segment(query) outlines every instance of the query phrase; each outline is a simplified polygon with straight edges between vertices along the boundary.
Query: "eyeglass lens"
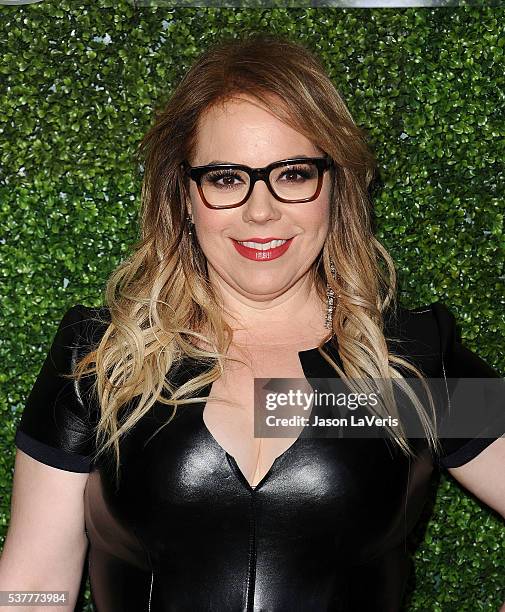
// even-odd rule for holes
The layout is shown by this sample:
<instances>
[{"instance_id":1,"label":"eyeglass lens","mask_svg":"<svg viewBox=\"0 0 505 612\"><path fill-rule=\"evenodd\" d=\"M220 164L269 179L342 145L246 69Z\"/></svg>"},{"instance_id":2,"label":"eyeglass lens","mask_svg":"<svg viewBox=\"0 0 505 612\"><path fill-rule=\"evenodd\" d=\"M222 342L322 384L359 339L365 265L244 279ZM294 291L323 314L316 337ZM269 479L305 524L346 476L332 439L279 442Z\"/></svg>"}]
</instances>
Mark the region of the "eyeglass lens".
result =
<instances>
[{"instance_id":1,"label":"eyeglass lens","mask_svg":"<svg viewBox=\"0 0 505 612\"><path fill-rule=\"evenodd\" d=\"M295 164L289 164L272 169L269 176L271 186L276 195L287 200L298 200L313 197L317 190L318 182L318 167L312 162ZM237 204L244 199L249 189L250 180L247 172L233 168L219 168L205 173L202 177L201 184L204 196L208 203L212 206L223 206Z\"/></svg>"}]
</instances>

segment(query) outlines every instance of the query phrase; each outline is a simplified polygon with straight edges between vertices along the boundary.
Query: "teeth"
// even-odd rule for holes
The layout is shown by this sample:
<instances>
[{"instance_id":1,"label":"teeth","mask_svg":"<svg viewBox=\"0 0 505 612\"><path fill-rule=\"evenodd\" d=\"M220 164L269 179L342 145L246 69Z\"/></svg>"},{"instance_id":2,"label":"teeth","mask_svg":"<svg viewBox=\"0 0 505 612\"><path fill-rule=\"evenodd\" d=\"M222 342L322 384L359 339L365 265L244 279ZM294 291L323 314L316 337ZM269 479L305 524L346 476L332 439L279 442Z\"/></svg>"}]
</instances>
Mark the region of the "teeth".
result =
<instances>
[{"instance_id":1,"label":"teeth","mask_svg":"<svg viewBox=\"0 0 505 612\"><path fill-rule=\"evenodd\" d=\"M263 244L252 242L240 242L238 243L251 248L255 249L264 251L270 249L275 248L287 242L287 240L274 240L270 242Z\"/></svg>"}]
</instances>

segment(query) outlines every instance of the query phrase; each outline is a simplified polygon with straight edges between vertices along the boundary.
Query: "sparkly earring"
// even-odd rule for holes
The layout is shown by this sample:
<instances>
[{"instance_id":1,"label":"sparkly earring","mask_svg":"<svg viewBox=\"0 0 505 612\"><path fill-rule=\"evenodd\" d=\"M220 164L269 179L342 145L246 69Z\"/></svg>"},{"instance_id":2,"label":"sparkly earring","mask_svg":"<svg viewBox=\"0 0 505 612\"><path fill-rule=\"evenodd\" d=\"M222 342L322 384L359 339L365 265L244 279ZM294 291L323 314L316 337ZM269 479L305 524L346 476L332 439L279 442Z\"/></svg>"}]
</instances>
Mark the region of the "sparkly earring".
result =
<instances>
[{"instance_id":1,"label":"sparkly earring","mask_svg":"<svg viewBox=\"0 0 505 612\"><path fill-rule=\"evenodd\" d=\"M191 238L192 234L192 225L194 225L192 219L191 215L188 214L187 218L188 228L188 234Z\"/></svg>"},{"instance_id":2,"label":"sparkly earring","mask_svg":"<svg viewBox=\"0 0 505 612\"><path fill-rule=\"evenodd\" d=\"M335 293L327 282L327 312L326 316L325 327L332 330L332 325L334 306ZM335 278L335 274L336 272L334 264L330 257L330 268L333 278Z\"/></svg>"}]
</instances>

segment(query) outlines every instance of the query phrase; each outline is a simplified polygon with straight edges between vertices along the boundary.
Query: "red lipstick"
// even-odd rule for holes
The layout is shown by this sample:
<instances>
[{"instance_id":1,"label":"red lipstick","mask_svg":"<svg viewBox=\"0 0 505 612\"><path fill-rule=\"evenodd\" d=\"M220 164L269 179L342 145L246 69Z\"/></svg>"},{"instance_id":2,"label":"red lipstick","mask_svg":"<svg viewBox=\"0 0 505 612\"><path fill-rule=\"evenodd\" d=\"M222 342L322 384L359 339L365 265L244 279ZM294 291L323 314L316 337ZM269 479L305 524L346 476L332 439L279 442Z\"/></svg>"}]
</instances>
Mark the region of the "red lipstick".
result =
<instances>
[{"instance_id":1,"label":"red lipstick","mask_svg":"<svg viewBox=\"0 0 505 612\"><path fill-rule=\"evenodd\" d=\"M240 242L254 242L264 244L271 241L276 240L286 240L285 238L275 237L259 238L261 237L249 237L251 238L241 239Z\"/></svg>"},{"instance_id":2,"label":"red lipstick","mask_svg":"<svg viewBox=\"0 0 505 612\"><path fill-rule=\"evenodd\" d=\"M291 244L294 237L286 240L282 245L265 250L256 249L240 244L237 240L232 239L233 244L238 253L248 259L256 261L270 261L283 255L288 249ZM243 242L254 242L262 244L265 244L273 240L282 240L279 238L252 238Z\"/></svg>"}]
</instances>

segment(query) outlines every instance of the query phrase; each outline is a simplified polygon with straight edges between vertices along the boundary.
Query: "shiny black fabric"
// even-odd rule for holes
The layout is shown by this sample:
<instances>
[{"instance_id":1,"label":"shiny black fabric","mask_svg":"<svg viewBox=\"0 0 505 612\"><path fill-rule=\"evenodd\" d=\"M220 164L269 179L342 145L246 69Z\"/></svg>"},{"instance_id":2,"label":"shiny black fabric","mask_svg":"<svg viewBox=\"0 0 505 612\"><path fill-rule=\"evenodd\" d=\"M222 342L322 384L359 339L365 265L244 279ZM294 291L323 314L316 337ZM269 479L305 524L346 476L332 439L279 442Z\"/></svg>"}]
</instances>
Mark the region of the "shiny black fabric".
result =
<instances>
[{"instance_id":1,"label":"shiny black fabric","mask_svg":"<svg viewBox=\"0 0 505 612\"><path fill-rule=\"evenodd\" d=\"M28 398L16 435L16 446L39 461L64 470L90 473L84 495L86 529L89 540L89 575L95 610L102 612L213 612L327 612L394 612L400 610L411 565L405 540L420 518L435 469L461 466L481 452L493 439L442 439L444 453L433 457L424 439L413 440L418 456L410 461L390 442L383 439L349 439L300 437L279 457L255 489L249 485L233 458L220 447L203 422L204 402L179 408L175 418L150 438L171 413L170 408L157 402L121 442L121 478L119 488L115 487L113 463L102 460L95 465L89 460L95 444L92 429L98 418L98 405L90 390L90 378L77 384L61 377L105 332L108 311L77 305L65 312L47 357ZM498 377L497 372L461 344L452 313L439 301L426 307L411 311L399 307L398 316L387 315L385 332L390 348L420 367L426 377ZM306 379L336 376L334 371L315 348L298 353ZM185 358L168 376L178 385L207 367ZM488 413L482 406L483 425L498 419L505 432L505 415ZM325 346L341 366L337 343ZM210 385L199 393L207 396Z\"/></svg>"}]
</instances>

